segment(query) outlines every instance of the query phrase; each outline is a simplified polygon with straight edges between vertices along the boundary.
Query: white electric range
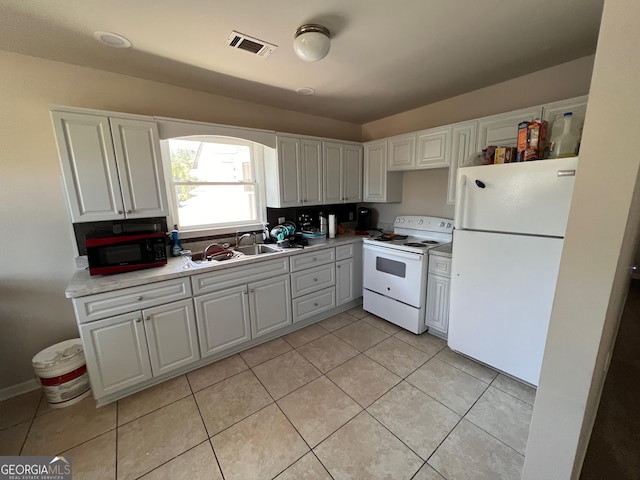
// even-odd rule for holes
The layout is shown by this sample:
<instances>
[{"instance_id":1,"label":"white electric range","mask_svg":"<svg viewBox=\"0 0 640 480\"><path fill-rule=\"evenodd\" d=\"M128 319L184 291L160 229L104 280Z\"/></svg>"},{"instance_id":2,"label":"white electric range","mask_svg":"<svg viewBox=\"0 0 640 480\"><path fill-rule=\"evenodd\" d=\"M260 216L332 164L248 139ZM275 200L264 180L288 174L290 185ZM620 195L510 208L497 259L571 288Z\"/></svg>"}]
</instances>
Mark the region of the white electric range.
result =
<instances>
[{"instance_id":1,"label":"white electric range","mask_svg":"<svg viewBox=\"0 0 640 480\"><path fill-rule=\"evenodd\" d=\"M425 216L398 216L395 220L393 233L363 239L363 309L416 334L423 333L427 328L425 320L427 281L429 250L452 241L453 219Z\"/></svg>"}]
</instances>

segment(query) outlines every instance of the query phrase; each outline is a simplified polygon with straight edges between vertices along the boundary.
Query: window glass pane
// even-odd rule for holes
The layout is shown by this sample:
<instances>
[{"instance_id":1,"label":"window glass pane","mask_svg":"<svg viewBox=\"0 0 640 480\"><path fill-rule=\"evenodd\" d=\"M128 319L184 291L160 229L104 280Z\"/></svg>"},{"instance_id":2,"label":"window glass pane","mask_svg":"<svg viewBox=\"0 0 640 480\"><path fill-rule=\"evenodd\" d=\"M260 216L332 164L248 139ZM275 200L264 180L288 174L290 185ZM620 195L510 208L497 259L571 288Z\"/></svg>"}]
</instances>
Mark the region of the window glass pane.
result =
<instances>
[{"instance_id":1,"label":"window glass pane","mask_svg":"<svg viewBox=\"0 0 640 480\"><path fill-rule=\"evenodd\" d=\"M192 141L188 140L170 140L170 145L172 172L174 181L189 182L252 182L251 155L251 150L249 146L223 143Z\"/></svg>"},{"instance_id":2,"label":"window glass pane","mask_svg":"<svg viewBox=\"0 0 640 480\"><path fill-rule=\"evenodd\" d=\"M235 224L244 222L257 221L255 194L255 189L253 185L211 185L189 186L190 190L182 201L181 197L184 186L176 185L176 196L178 200L179 227L190 227L204 225L231 223Z\"/></svg>"}]
</instances>

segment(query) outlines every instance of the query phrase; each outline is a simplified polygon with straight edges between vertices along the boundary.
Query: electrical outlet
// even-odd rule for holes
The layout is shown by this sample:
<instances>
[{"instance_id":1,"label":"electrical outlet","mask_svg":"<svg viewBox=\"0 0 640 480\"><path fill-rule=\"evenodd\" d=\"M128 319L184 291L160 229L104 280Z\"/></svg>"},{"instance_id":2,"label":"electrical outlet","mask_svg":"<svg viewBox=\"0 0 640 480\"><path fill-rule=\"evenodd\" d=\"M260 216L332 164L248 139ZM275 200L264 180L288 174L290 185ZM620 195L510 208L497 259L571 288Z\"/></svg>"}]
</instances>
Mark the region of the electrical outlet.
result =
<instances>
[{"instance_id":1,"label":"electrical outlet","mask_svg":"<svg viewBox=\"0 0 640 480\"><path fill-rule=\"evenodd\" d=\"M278 222L279 224L283 224L286 220L285 217L278 217Z\"/></svg>"},{"instance_id":2,"label":"electrical outlet","mask_svg":"<svg viewBox=\"0 0 640 480\"><path fill-rule=\"evenodd\" d=\"M353 212L349 212L349 221L353 221L354 219L354 214Z\"/></svg>"}]
</instances>

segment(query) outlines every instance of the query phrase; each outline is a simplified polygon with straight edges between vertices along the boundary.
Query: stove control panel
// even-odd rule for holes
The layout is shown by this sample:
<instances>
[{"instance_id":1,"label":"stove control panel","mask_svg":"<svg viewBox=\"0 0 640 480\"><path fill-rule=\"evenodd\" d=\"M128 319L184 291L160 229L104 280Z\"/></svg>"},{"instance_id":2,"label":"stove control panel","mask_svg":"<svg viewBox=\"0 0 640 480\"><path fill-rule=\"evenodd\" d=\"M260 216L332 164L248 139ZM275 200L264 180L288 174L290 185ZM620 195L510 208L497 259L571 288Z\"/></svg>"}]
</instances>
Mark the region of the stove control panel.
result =
<instances>
[{"instance_id":1,"label":"stove control panel","mask_svg":"<svg viewBox=\"0 0 640 480\"><path fill-rule=\"evenodd\" d=\"M418 231L426 231L451 234L453 230L453 220L439 217L421 216L397 216L395 220L396 228L417 230Z\"/></svg>"}]
</instances>

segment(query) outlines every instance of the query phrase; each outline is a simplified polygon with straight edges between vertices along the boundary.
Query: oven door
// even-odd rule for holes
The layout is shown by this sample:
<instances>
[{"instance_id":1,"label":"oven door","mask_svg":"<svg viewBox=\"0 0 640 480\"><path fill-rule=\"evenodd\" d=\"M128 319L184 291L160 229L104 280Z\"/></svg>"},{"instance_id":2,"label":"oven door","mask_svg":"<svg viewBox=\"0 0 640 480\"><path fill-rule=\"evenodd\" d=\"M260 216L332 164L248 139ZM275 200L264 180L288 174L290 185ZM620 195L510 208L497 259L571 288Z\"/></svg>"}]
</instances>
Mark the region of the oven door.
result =
<instances>
[{"instance_id":1,"label":"oven door","mask_svg":"<svg viewBox=\"0 0 640 480\"><path fill-rule=\"evenodd\" d=\"M420 309L426 286L426 259L425 255L366 244L363 247L363 284L364 288Z\"/></svg>"}]
</instances>

